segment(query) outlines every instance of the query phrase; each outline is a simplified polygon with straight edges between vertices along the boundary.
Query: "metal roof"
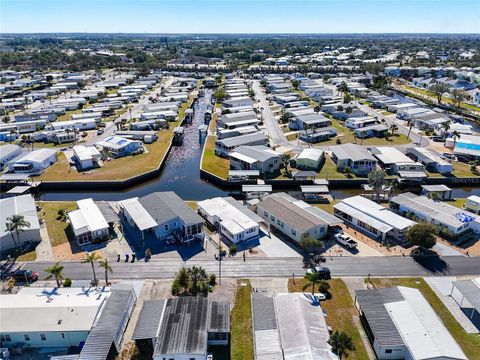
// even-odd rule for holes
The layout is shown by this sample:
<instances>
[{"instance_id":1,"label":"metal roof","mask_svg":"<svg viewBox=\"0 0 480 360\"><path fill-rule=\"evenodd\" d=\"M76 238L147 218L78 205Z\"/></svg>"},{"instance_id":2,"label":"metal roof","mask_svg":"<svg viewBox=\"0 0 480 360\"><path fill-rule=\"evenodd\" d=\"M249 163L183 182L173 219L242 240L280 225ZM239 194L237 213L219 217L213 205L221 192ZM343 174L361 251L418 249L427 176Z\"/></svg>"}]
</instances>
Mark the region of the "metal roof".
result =
<instances>
[{"instance_id":1,"label":"metal roof","mask_svg":"<svg viewBox=\"0 0 480 360\"><path fill-rule=\"evenodd\" d=\"M230 303L226 302L209 301L209 308L208 312L209 316L208 332L221 332L226 333L230 332Z\"/></svg>"},{"instance_id":2,"label":"metal roof","mask_svg":"<svg viewBox=\"0 0 480 360\"><path fill-rule=\"evenodd\" d=\"M229 176L259 176L259 170L229 170Z\"/></svg>"},{"instance_id":3,"label":"metal roof","mask_svg":"<svg viewBox=\"0 0 480 360\"><path fill-rule=\"evenodd\" d=\"M206 354L207 348L207 327L208 305L208 299L203 297L180 297L166 300L166 304L161 324L157 343L154 352L154 356L168 354Z\"/></svg>"},{"instance_id":4,"label":"metal roof","mask_svg":"<svg viewBox=\"0 0 480 360\"><path fill-rule=\"evenodd\" d=\"M170 191L166 192L154 192L139 199L140 203L155 221L159 224L161 224L174 219L178 217L185 225L203 223L204 221L200 216L189 207L185 203L175 192Z\"/></svg>"},{"instance_id":5,"label":"metal roof","mask_svg":"<svg viewBox=\"0 0 480 360\"><path fill-rule=\"evenodd\" d=\"M277 325L274 305L274 301L272 297L268 297L258 293L252 293L252 305L255 349L255 360L283 360L283 357Z\"/></svg>"},{"instance_id":6,"label":"metal roof","mask_svg":"<svg viewBox=\"0 0 480 360\"><path fill-rule=\"evenodd\" d=\"M138 320L137 320L133 336L132 337L133 340L146 339L155 339L157 336L164 308L166 301L165 299L156 299L144 301Z\"/></svg>"},{"instance_id":7,"label":"metal roof","mask_svg":"<svg viewBox=\"0 0 480 360\"><path fill-rule=\"evenodd\" d=\"M217 139L217 143L221 143L224 147L237 147L243 145L249 145L249 144L258 142L263 141L266 143L268 139L263 133L258 132L256 133L234 137L218 140Z\"/></svg>"},{"instance_id":8,"label":"metal roof","mask_svg":"<svg viewBox=\"0 0 480 360\"><path fill-rule=\"evenodd\" d=\"M444 192L451 191L452 189L445 185L441 184L442 185L422 185L421 188L429 192Z\"/></svg>"},{"instance_id":9,"label":"metal roof","mask_svg":"<svg viewBox=\"0 0 480 360\"><path fill-rule=\"evenodd\" d=\"M329 189L328 186L324 185L304 185L300 186L302 192L305 193L329 193Z\"/></svg>"},{"instance_id":10,"label":"metal roof","mask_svg":"<svg viewBox=\"0 0 480 360\"><path fill-rule=\"evenodd\" d=\"M242 185L242 192L272 192L272 186L270 185Z\"/></svg>"},{"instance_id":11,"label":"metal roof","mask_svg":"<svg viewBox=\"0 0 480 360\"><path fill-rule=\"evenodd\" d=\"M141 231L152 228L157 226L157 222L152 218L148 212L142 205L137 198L128 199L117 202L129 215L132 219L137 227Z\"/></svg>"},{"instance_id":12,"label":"metal roof","mask_svg":"<svg viewBox=\"0 0 480 360\"><path fill-rule=\"evenodd\" d=\"M353 161L359 161L364 160L377 161L366 149L359 145L349 143L344 145L333 146L331 149L334 155L339 159L350 159Z\"/></svg>"},{"instance_id":13,"label":"metal roof","mask_svg":"<svg viewBox=\"0 0 480 360\"><path fill-rule=\"evenodd\" d=\"M108 223L120 222L120 219L119 217L108 201L96 201L97 206L107 222Z\"/></svg>"},{"instance_id":14,"label":"metal roof","mask_svg":"<svg viewBox=\"0 0 480 360\"><path fill-rule=\"evenodd\" d=\"M126 326L125 317L125 311L131 312L133 307L132 302L132 296L135 300L136 296L132 285L119 285L111 286L111 293L104 307L96 324L92 329L80 353L79 360L106 360L113 344L119 352L124 330Z\"/></svg>"},{"instance_id":15,"label":"metal roof","mask_svg":"<svg viewBox=\"0 0 480 360\"><path fill-rule=\"evenodd\" d=\"M479 285L473 280L465 280L463 281L454 281L453 284L467 301L469 302L472 307L476 309L476 311L480 313L480 279L479 281Z\"/></svg>"},{"instance_id":16,"label":"metal roof","mask_svg":"<svg viewBox=\"0 0 480 360\"><path fill-rule=\"evenodd\" d=\"M404 345L403 340L398 331L387 310L383 304L402 301L405 299L396 286L390 288L371 290L359 290L355 292L357 300L363 313L367 320L374 337L380 346L399 346Z\"/></svg>"}]
</instances>

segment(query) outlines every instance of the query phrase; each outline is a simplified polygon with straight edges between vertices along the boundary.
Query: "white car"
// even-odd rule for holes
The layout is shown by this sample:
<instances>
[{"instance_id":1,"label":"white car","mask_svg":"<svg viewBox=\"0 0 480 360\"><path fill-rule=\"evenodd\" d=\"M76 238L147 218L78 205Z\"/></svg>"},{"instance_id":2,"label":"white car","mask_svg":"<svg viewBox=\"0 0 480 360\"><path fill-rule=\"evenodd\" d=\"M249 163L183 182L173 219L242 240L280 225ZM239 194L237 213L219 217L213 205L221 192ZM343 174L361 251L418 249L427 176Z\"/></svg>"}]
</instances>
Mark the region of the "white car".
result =
<instances>
[{"instance_id":1,"label":"white car","mask_svg":"<svg viewBox=\"0 0 480 360\"><path fill-rule=\"evenodd\" d=\"M349 236L343 233L339 233L334 235L334 239L339 243L350 249L355 249L357 246L358 245L356 241L355 241Z\"/></svg>"}]
</instances>

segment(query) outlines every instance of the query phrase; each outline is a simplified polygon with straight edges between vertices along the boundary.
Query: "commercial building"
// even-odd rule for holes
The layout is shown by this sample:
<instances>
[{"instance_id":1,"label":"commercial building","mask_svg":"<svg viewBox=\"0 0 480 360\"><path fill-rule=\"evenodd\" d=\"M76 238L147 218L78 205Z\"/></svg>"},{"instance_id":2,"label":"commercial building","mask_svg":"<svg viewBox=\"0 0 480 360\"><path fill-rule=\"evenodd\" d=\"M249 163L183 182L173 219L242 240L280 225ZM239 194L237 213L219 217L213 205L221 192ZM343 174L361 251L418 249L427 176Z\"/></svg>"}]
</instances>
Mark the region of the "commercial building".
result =
<instances>
[{"instance_id":1,"label":"commercial building","mask_svg":"<svg viewBox=\"0 0 480 360\"><path fill-rule=\"evenodd\" d=\"M25 153L22 155L13 159L7 164L9 172L22 173L27 173L33 175L41 174L45 170L54 163L56 162L57 158L57 152L52 149L44 148Z\"/></svg>"},{"instance_id":2,"label":"commercial building","mask_svg":"<svg viewBox=\"0 0 480 360\"><path fill-rule=\"evenodd\" d=\"M377 161L363 146L352 144L344 144L332 147L332 161L336 164L339 171L343 171L348 166L355 175L365 175L376 169Z\"/></svg>"},{"instance_id":3,"label":"commercial building","mask_svg":"<svg viewBox=\"0 0 480 360\"><path fill-rule=\"evenodd\" d=\"M447 230L451 233L458 236L464 233L471 232L476 234L480 234L480 217L466 210L460 209L452 205L443 202L435 201L424 196L420 196L407 192L396 196L391 199L390 204L391 209L402 214L410 213L416 217Z\"/></svg>"},{"instance_id":4,"label":"commercial building","mask_svg":"<svg viewBox=\"0 0 480 360\"><path fill-rule=\"evenodd\" d=\"M236 243L257 238L259 235L259 221L262 221L255 213L243 206L236 200L230 197L218 198L209 199L198 202L198 213L207 220L208 223L219 229L220 234L233 243Z\"/></svg>"},{"instance_id":5,"label":"commercial building","mask_svg":"<svg viewBox=\"0 0 480 360\"><path fill-rule=\"evenodd\" d=\"M40 226L37 214L37 211L34 199L29 193L25 195L22 195L0 199L0 224L1 228L0 235L0 247L2 251L7 250L27 244L33 243L37 243L41 241ZM12 234L7 228L8 219L14 215L18 215L23 216L25 221L29 223L29 226L21 229L18 233L18 239L16 234Z\"/></svg>"},{"instance_id":6,"label":"commercial building","mask_svg":"<svg viewBox=\"0 0 480 360\"><path fill-rule=\"evenodd\" d=\"M257 213L269 226L274 228L296 242L300 242L304 239L308 238L321 239L327 236L328 228L341 222L336 218L330 214L318 208L311 206L303 201L296 199L285 193L276 193L268 196L257 204Z\"/></svg>"},{"instance_id":7,"label":"commercial building","mask_svg":"<svg viewBox=\"0 0 480 360\"><path fill-rule=\"evenodd\" d=\"M355 304L357 308L366 333L379 360L392 359L433 360L437 359L466 360L466 356L462 350L433 309L418 289L399 286L389 288L370 290L356 290Z\"/></svg>"},{"instance_id":8,"label":"commercial building","mask_svg":"<svg viewBox=\"0 0 480 360\"><path fill-rule=\"evenodd\" d=\"M230 329L230 303L213 301L203 297L179 297L170 299L146 300L143 304L132 338L138 343L153 349L153 360L207 360L207 346L212 345L228 345Z\"/></svg>"},{"instance_id":9,"label":"commercial building","mask_svg":"<svg viewBox=\"0 0 480 360\"><path fill-rule=\"evenodd\" d=\"M109 226L102 213L99 208L91 198L77 201L77 205L78 209L67 213L73 233L79 245L86 245L98 239L106 239L109 235Z\"/></svg>"},{"instance_id":10,"label":"commercial building","mask_svg":"<svg viewBox=\"0 0 480 360\"><path fill-rule=\"evenodd\" d=\"M383 242L390 239L397 240L404 240L407 230L416 223L389 210L381 205L362 196L355 196L349 198L343 199L338 203L334 205L334 214L354 227L372 237Z\"/></svg>"},{"instance_id":11,"label":"commercial building","mask_svg":"<svg viewBox=\"0 0 480 360\"><path fill-rule=\"evenodd\" d=\"M335 360L339 359L332 351L329 341L329 328L326 323L324 311L315 298L309 294L303 293L282 293L272 297L253 292L252 297L252 306L255 358L257 360L294 360L298 359L307 360Z\"/></svg>"}]
</instances>

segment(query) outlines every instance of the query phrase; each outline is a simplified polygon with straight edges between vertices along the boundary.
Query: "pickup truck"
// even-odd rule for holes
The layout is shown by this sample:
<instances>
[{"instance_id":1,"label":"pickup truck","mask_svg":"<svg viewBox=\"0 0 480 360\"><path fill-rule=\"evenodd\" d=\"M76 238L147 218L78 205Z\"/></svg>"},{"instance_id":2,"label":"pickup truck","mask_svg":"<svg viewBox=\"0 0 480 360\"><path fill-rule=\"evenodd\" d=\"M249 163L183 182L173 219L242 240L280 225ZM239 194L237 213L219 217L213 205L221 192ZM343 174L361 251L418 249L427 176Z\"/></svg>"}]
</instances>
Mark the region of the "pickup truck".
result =
<instances>
[{"instance_id":1,"label":"pickup truck","mask_svg":"<svg viewBox=\"0 0 480 360\"><path fill-rule=\"evenodd\" d=\"M354 249L358 246L357 242L352 239L351 238L351 237L343 233L338 233L334 235L334 239L339 243L350 249Z\"/></svg>"}]
</instances>

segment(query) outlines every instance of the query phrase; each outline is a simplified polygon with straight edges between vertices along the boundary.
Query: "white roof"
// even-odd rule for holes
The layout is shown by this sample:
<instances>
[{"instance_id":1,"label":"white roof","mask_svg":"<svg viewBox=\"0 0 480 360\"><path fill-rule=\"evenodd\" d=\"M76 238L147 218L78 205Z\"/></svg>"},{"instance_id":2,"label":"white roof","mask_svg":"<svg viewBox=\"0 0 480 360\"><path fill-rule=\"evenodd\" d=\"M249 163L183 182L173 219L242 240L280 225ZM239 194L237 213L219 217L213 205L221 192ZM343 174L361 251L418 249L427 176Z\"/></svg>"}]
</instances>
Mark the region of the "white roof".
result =
<instances>
[{"instance_id":1,"label":"white roof","mask_svg":"<svg viewBox=\"0 0 480 360\"><path fill-rule=\"evenodd\" d=\"M116 149L120 149L126 147L131 143L138 143L138 141L134 141L118 136L110 136L101 141L96 142L96 145L108 148Z\"/></svg>"},{"instance_id":2,"label":"white roof","mask_svg":"<svg viewBox=\"0 0 480 360\"><path fill-rule=\"evenodd\" d=\"M25 162L40 163L41 163L48 159L52 157L56 154L56 150L45 148L41 149L39 149L29 152L28 152L17 158L12 160L13 163Z\"/></svg>"},{"instance_id":3,"label":"white roof","mask_svg":"<svg viewBox=\"0 0 480 360\"><path fill-rule=\"evenodd\" d=\"M394 228L401 230L405 230L415 224L415 222L405 218L366 198L358 195L356 196L344 199L333 207L336 208L340 204L339 210L349 213L353 216L358 217L363 221L383 232L387 232Z\"/></svg>"},{"instance_id":4,"label":"white roof","mask_svg":"<svg viewBox=\"0 0 480 360\"><path fill-rule=\"evenodd\" d=\"M415 162L410 158L397 149L393 147L375 147L372 151L373 155L380 161L384 164L413 163Z\"/></svg>"},{"instance_id":5,"label":"white roof","mask_svg":"<svg viewBox=\"0 0 480 360\"><path fill-rule=\"evenodd\" d=\"M0 295L0 323L2 332L11 333L45 332L54 331L64 332L71 331L89 331L98 315L101 307L109 293L109 288L55 288L33 287L24 287L16 295Z\"/></svg>"},{"instance_id":6,"label":"white roof","mask_svg":"<svg viewBox=\"0 0 480 360\"><path fill-rule=\"evenodd\" d=\"M36 206L33 197L29 194L6 198L4 199L0 199L0 224L1 228L0 231L0 237L7 233L6 227L7 219L13 215L19 215L24 216L24 220L30 223L30 227L28 229L32 230L35 229L39 229L40 227L37 214Z\"/></svg>"},{"instance_id":7,"label":"white roof","mask_svg":"<svg viewBox=\"0 0 480 360\"><path fill-rule=\"evenodd\" d=\"M472 196L467 197L467 201L468 200L475 203L480 204L480 196L474 195L470 195Z\"/></svg>"},{"instance_id":8,"label":"white roof","mask_svg":"<svg viewBox=\"0 0 480 360\"><path fill-rule=\"evenodd\" d=\"M233 234L237 234L249 229L258 227L258 223L246 214L245 211L241 211L234 206L224 198L218 197L216 198L204 200L197 203L200 209L202 209L208 216L217 217L222 225L230 232Z\"/></svg>"},{"instance_id":9,"label":"white roof","mask_svg":"<svg viewBox=\"0 0 480 360\"><path fill-rule=\"evenodd\" d=\"M89 160L93 158L93 157L100 156L100 152L93 146L88 146L88 147L81 145L77 145L73 147L73 150L75 155L80 161L85 160Z\"/></svg>"},{"instance_id":10,"label":"white roof","mask_svg":"<svg viewBox=\"0 0 480 360\"><path fill-rule=\"evenodd\" d=\"M155 227L157 224L156 222L138 200L138 196L134 198L128 199L117 202L129 215L132 219L136 225L141 231Z\"/></svg>"},{"instance_id":11,"label":"white roof","mask_svg":"<svg viewBox=\"0 0 480 360\"><path fill-rule=\"evenodd\" d=\"M94 202L92 198L77 201L78 210L72 211L67 214L70 220L70 223L75 235L78 236L87 232L91 232L109 228L109 226L103 215L98 207Z\"/></svg>"},{"instance_id":12,"label":"white roof","mask_svg":"<svg viewBox=\"0 0 480 360\"><path fill-rule=\"evenodd\" d=\"M297 159L305 159L309 160L318 161L323 157L323 151L318 149L312 148L308 148L303 150L302 151L298 156Z\"/></svg>"},{"instance_id":13,"label":"white roof","mask_svg":"<svg viewBox=\"0 0 480 360\"><path fill-rule=\"evenodd\" d=\"M402 301L384 304L398 331L412 356L412 358L416 360L440 358L459 359L468 359L433 309L422 295L418 289L398 286L398 289L406 300Z\"/></svg>"}]
</instances>

